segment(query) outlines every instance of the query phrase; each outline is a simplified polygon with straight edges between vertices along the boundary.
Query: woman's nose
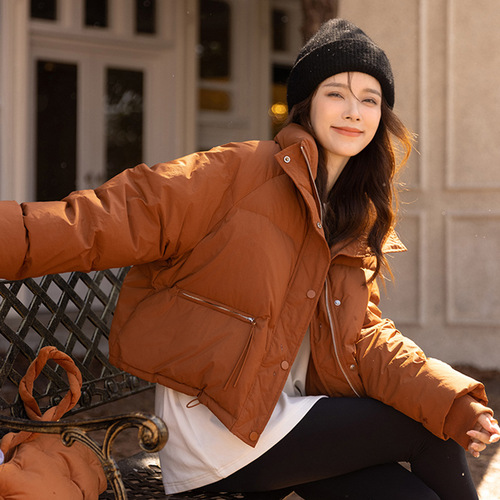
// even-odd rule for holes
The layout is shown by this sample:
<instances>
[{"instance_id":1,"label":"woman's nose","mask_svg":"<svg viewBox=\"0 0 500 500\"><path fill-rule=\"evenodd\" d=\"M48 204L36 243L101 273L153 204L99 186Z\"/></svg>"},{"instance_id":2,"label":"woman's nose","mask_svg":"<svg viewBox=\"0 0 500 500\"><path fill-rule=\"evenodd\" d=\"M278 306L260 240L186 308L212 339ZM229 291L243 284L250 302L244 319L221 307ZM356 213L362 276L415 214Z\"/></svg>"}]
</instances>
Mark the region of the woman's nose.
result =
<instances>
[{"instance_id":1,"label":"woman's nose","mask_svg":"<svg viewBox=\"0 0 500 500\"><path fill-rule=\"evenodd\" d=\"M346 106L343 114L344 119L352 120L355 121L359 121L361 118L359 107L360 103L356 98L352 96L351 98L346 100Z\"/></svg>"}]
</instances>

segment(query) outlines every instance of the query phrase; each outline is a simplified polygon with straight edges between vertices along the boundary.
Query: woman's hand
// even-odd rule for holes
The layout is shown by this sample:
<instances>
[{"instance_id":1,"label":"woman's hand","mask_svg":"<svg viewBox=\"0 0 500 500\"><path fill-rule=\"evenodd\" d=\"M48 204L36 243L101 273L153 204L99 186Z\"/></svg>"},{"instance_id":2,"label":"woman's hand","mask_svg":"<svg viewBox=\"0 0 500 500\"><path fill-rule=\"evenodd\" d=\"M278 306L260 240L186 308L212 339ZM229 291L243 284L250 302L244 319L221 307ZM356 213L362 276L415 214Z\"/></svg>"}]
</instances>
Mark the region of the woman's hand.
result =
<instances>
[{"instance_id":1,"label":"woman's hand","mask_svg":"<svg viewBox=\"0 0 500 500\"><path fill-rule=\"evenodd\" d=\"M473 456L477 458L480 456L480 452L484 450L487 445L500 441L500 428L497 421L488 413L481 413L473 430L468 431L467 434L471 439L468 450Z\"/></svg>"}]
</instances>

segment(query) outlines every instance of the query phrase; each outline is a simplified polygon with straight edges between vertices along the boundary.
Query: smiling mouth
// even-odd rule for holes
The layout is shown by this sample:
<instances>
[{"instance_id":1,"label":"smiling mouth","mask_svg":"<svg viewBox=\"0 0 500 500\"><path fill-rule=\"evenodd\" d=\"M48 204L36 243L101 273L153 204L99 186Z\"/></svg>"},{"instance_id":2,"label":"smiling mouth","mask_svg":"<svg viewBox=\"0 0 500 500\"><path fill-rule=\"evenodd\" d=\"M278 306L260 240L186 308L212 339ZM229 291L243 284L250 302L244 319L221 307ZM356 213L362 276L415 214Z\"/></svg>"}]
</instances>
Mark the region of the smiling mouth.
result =
<instances>
[{"instance_id":1,"label":"smiling mouth","mask_svg":"<svg viewBox=\"0 0 500 500\"><path fill-rule=\"evenodd\" d=\"M355 128L345 127L332 127L334 130L342 135L345 135L351 137L359 137L363 132L360 130Z\"/></svg>"}]
</instances>

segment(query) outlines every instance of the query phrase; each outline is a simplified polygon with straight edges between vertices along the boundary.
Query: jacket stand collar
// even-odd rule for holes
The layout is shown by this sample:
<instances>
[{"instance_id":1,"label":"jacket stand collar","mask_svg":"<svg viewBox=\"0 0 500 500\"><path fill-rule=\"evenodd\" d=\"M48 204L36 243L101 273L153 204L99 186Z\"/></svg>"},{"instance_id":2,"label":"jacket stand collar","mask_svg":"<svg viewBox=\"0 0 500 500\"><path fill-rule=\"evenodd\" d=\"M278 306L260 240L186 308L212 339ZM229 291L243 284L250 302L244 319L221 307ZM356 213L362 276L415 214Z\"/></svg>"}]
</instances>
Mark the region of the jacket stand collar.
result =
<instances>
[{"instance_id":1,"label":"jacket stand collar","mask_svg":"<svg viewBox=\"0 0 500 500\"><path fill-rule=\"evenodd\" d=\"M308 203L316 208L315 215L319 216L320 209L316 205L314 190L308 169L307 160L314 180L316 178L318 165L318 151L314 138L305 131L303 127L297 124L290 124L284 128L276 135L275 140L282 150L274 156L294 182ZM370 269L375 267L374 256L366 242L366 236L349 242L342 242L331 249L331 258L344 260L343 258L361 260L363 267ZM407 249L400 240L394 229L391 229L384 243L383 248L384 253L403 252ZM310 198L314 198L314 203Z\"/></svg>"}]
</instances>

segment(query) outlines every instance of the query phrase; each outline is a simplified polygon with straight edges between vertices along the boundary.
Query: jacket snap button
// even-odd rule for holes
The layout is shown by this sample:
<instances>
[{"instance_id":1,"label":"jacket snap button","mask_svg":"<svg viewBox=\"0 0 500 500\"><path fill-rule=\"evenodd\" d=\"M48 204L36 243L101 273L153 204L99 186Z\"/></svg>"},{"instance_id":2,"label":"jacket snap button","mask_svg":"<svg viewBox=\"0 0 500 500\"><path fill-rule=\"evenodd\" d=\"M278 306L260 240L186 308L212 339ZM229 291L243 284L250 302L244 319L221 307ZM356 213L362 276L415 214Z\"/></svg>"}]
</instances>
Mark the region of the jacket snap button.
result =
<instances>
[{"instance_id":1,"label":"jacket snap button","mask_svg":"<svg viewBox=\"0 0 500 500\"><path fill-rule=\"evenodd\" d=\"M288 370L289 366L289 363L285 360L286 361L282 361L280 365L283 370Z\"/></svg>"},{"instance_id":2,"label":"jacket snap button","mask_svg":"<svg viewBox=\"0 0 500 500\"><path fill-rule=\"evenodd\" d=\"M308 298L313 299L316 295L316 294L315 290L309 289L311 290L308 290L306 294Z\"/></svg>"},{"instance_id":3,"label":"jacket snap button","mask_svg":"<svg viewBox=\"0 0 500 500\"><path fill-rule=\"evenodd\" d=\"M251 441L255 441L254 442L258 440L259 436L260 435L256 432L255 431L251 432L249 437Z\"/></svg>"},{"instance_id":4,"label":"jacket snap button","mask_svg":"<svg viewBox=\"0 0 500 500\"><path fill-rule=\"evenodd\" d=\"M349 366L350 370L354 370L356 369L356 365L354 364L352 364Z\"/></svg>"},{"instance_id":5,"label":"jacket snap button","mask_svg":"<svg viewBox=\"0 0 500 500\"><path fill-rule=\"evenodd\" d=\"M288 162L289 164L291 160L289 156L284 156L283 161L284 159L284 162L288 164Z\"/></svg>"},{"instance_id":6,"label":"jacket snap button","mask_svg":"<svg viewBox=\"0 0 500 500\"><path fill-rule=\"evenodd\" d=\"M341 305L341 301L337 299L334 301L334 305L336 306L340 306Z\"/></svg>"}]
</instances>

